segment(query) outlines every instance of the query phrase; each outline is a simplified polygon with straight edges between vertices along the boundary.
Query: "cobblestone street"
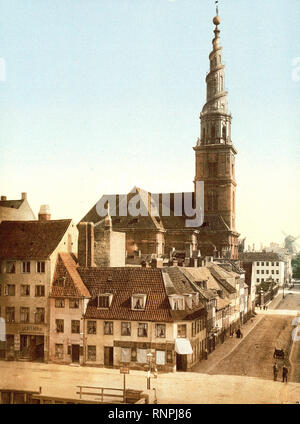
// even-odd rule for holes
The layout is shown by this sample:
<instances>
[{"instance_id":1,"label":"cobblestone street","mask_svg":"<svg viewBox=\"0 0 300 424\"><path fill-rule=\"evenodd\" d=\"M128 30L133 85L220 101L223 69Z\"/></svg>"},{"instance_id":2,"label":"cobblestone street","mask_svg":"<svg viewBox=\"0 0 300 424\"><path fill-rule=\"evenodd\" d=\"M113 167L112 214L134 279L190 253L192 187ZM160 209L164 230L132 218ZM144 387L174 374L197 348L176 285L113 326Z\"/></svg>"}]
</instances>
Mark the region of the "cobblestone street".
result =
<instances>
[{"instance_id":1,"label":"cobblestone street","mask_svg":"<svg viewBox=\"0 0 300 424\"><path fill-rule=\"evenodd\" d=\"M286 290L284 299L281 291L270 304L267 311L263 311L257 310L258 315L254 318L253 323L249 322L243 327L244 338L240 340L233 338L226 340L224 345L218 346L215 352L211 356L208 361L202 362L193 370L199 372L206 372L212 375L235 375L256 377L264 379L273 380L273 372L272 367L274 363L273 354L275 346L285 351L285 361L289 369L289 381L300 382L300 342L295 342L293 348L291 335L294 328L292 325L293 317L300 309L300 289L297 287L290 291ZM277 359L279 370L278 380L281 380L282 376L281 371L284 360ZM290 311L292 315L287 315Z\"/></svg>"}]
</instances>

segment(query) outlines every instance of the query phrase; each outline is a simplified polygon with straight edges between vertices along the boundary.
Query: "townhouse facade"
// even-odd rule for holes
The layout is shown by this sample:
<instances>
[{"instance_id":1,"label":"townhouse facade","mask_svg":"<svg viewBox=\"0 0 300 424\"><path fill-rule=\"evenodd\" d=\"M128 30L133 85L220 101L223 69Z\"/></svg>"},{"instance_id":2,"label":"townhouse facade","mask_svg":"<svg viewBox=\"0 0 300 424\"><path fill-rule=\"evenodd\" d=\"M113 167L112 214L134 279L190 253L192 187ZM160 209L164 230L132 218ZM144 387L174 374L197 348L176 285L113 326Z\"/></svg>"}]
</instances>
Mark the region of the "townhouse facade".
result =
<instances>
[{"instance_id":1,"label":"townhouse facade","mask_svg":"<svg viewBox=\"0 0 300 424\"><path fill-rule=\"evenodd\" d=\"M71 363L83 365L84 361L84 325L83 318L87 305L90 294L88 290L83 283L77 272L78 263L75 256L69 253L59 253L58 256L49 296L49 362L56 363L70 364Z\"/></svg>"},{"instance_id":2,"label":"townhouse facade","mask_svg":"<svg viewBox=\"0 0 300 424\"><path fill-rule=\"evenodd\" d=\"M0 316L5 320L6 328L6 347L0 351L2 359L30 360L48 361L49 353L49 294L58 252L64 251L68 252L77 251L77 230L72 220L50 220L49 216L45 217L42 213L38 221L3 221L0 225L0 259L1 263L0 282Z\"/></svg>"}]
</instances>

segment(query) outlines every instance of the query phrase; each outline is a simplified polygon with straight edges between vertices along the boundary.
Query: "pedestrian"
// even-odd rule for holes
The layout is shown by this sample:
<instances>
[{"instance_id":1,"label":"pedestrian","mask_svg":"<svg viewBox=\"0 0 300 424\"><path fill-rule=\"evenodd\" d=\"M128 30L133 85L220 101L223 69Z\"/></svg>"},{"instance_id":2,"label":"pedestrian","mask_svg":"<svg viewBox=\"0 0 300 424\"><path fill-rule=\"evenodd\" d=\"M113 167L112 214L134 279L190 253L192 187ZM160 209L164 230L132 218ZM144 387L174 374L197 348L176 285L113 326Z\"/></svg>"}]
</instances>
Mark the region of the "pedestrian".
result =
<instances>
[{"instance_id":1,"label":"pedestrian","mask_svg":"<svg viewBox=\"0 0 300 424\"><path fill-rule=\"evenodd\" d=\"M287 369L286 365L284 365L282 371L282 382L287 382L288 368Z\"/></svg>"},{"instance_id":2,"label":"pedestrian","mask_svg":"<svg viewBox=\"0 0 300 424\"><path fill-rule=\"evenodd\" d=\"M278 367L276 361L273 366L273 369L274 381L277 381L278 371Z\"/></svg>"}]
</instances>

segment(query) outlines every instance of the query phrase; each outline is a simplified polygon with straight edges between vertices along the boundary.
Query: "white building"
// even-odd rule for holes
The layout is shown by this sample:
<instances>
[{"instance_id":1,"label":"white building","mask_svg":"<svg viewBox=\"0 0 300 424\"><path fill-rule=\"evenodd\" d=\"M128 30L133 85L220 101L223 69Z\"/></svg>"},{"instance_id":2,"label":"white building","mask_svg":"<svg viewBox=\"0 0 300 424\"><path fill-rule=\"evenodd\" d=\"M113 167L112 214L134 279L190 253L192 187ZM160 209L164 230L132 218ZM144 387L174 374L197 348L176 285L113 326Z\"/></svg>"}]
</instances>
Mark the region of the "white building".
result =
<instances>
[{"instance_id":1,"label":"white building","mask_svg":"<svg viewBox=\"0 0 300 424\"><path fill-rule=\"evenodd\" d=\"M271 252L247 252L245 253L240 253L240 259L242 263L252 263L252 269L251 284L254 286L271 279L281 286L283 285L286 279L285 260L279 254Z\"/></svg>"}]
</instances>

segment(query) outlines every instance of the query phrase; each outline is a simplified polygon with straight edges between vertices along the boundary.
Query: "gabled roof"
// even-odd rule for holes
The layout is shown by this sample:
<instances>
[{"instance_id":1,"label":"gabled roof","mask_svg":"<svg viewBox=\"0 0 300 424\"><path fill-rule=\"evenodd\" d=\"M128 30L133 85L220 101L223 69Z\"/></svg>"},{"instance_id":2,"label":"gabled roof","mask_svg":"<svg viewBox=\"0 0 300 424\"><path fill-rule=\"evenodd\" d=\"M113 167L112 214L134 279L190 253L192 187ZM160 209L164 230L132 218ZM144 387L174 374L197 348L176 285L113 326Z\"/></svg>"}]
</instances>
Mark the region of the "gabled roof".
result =
<instances>
[{"instance_id":1,"label":"gabled roof","mask_svg":"<svg viewBox=\"0 0 300 424\"><path fill-rule=\"evenodd\" d=\"M189 280L185 275L181 267L174 267L167 267L162 269L164 281L166 289L168 295L176 294L183 295L190 294L194 294L198 292L193 286ZM192 298L191 307L186 306L185 310L171 310L171 314L174 320L191 320L201 316L205 313L204 306L200 299L196 304Z\"/></svg>"},{"instance_id":2,"label":"gabled roof","mask_svg":"<svg viewBox=\"0 0 300 424\"><path fill-rule=\"evenodd\" d=\"M207 288L210 289L215 290L219 290L219 285L217 281L211 273L208 268L204 266L205 267L183 267L183 269L187 274L191 275L194 281L197 282L206 281L207 283Z\"/></svg>"},{"instance_id":3,"label":"gabled roof","mask_svg":"<svg viewBox=\"0 0 300 424\"><path fill-rule=\"evenodd\" d=\"M208 277L207 270L207 268L205 271L204 267L195 268L191 267L181 267L182 272L183 272L188 279L193 285L201 295L204 299L209 300L215 299L217 295L216 288L213 281L211 281L211 284L207 284L207 289L202 288L202 282ZM211 274L209 273L210 277L207 279L211 279L213 278ZM195 271L196 269L200 271ZM219 286L216 287L219 289ZM204 278L201 277L206 277Z\"/></svg>"},{"instance_id":4,"label":"gabled roof","mask_svg":"<svg viewBox=\"0 0 300 424\"><path fill-rule=\"evenodd\" d=\"M247 252L243 253L239 253L239 260L243 262L267 261L283 261L279 254L272 252Z\"/></svg>"},{"instance_id":5,"label":"gabled roof","mask_svg":"<svg viewBox=\"0 0 300 424\"><path fill-rule=\"evenodd\" d=\"M0 200L0 207L4 207L9 208L19 209L19 208L25 200L26 199L21 199L19 200Z\"/></svg>"},{"instance_id":6,"label":"gabled roof","mask_svg":"<svg viewBox=\"0 0 300 424\"><path fill-rule=\"evenodd\" d=\"M139 193L143 205L148 214L147 216L142 216L134 217L129 213L125 216L120 216L118 206L117 208L111 207L110 211L113 229L117 231L140 230L154 230L158 231L173 230L185 231L189 233L199 229L195 228L186 227L186 217L183 212L181 216L174 216L174 199L175 193L167 193L170 198L169 211L170 209L170 216L162 216L163 193L151 193L139 188L134 187L127 195L105 195L105 197L114 196L116 200L116 204L125 205L125 209L128 211L128 204L131 198ZM87 214L82 218L81 222L92 222L96 223L102 219L97 212L97 202ZM158 216L154 216L151 204L151 196L152 196L159 200L157 212ZM185 197L187 195L192 196L194 193L184 193Z\"/></svg>"},{"instance_id":7,"label":"gabled roof","mask_svg":"<svg viewBox=\"0 0 300 424\"><path fill-rule=\"evenodd\" d=\"M87 288L84 284L80 276L77 271L78 265L76 259L72 254L66 253L59 253L55 269L54 275L50 292L50 297L60 297L83 298L91 298L90 294ZM63 279L64 283L63 287L56 285L56 283L61 279Z\"/></svg>"},{"instance_id":8,"label":"gabled roof","mask_svg":"<svg viewBox=\"0 0 300 424\"><path fill-rule=\"evenodd\" d=\"M92 297L88 304L85 316L85 318L92 319L142 321L172 322L169 302L164 285L161 269L142 268L130 267L121 267L109 268L105 267L97 268L89 267L91 268L79 267L77 269L82 280L88 289ZM135 294L144 294L147 296L145 310L131 310L131 297ZM113 294L111 306L107 309L97 309L98 302L97 295L102 294L109 293Z\"/></svg>"},{"instance_id":9,"label":"gabled roof","mask_svg":"<svg viewBox=\"0 0 300 424\"><path fill-rule=\"evenodd\" d=\"M229 272L223 269L219 266L214 263L208 263L207 266L214 277L230 294L236 293L236 288L232 285L231 281L237 277L239 277L239 275L233 272Z\"/></svg>"},{"instance_id":10,"label":"gabled roof","mask_svg":"<svg viewBox=\"0 0 300 424\"><path fill-rule=\"evenodd\" d=\"M217 300L217 308L216 306L217 311L221 310L229 306L231 302L229 301L231 300L225 299L218 297Z\"/></svg>"},{"instance_id":11,"label":"gabled roof","mask_svg":"<svg viewBox=\"0 0 300 424\"><path fill-rule=\"evenodd\" d=\"M163 273L167 274L171 283L173 287L173 291L178 294L190 294L195 293L195 289L192 286L190 282L186 277L183 272L182 273L181 267L173 266L175 267L169 267L163 268ZM170 294L172 293L167 293Z\"/></svg>"},{"instance_id":12,"label":"gabled roof","mask_svg":"<svg viewBox=\"0 0 300 424\"><path fill-rule=\"evenodd\" d=\"M3 221L0 225L0 259L13 259L17 260L28 259L48 259L60 242L72 221L70 218L65 220L37 221Z\"/></svg>"}]
</instances>

